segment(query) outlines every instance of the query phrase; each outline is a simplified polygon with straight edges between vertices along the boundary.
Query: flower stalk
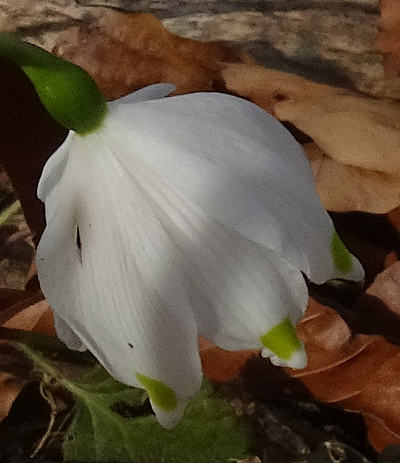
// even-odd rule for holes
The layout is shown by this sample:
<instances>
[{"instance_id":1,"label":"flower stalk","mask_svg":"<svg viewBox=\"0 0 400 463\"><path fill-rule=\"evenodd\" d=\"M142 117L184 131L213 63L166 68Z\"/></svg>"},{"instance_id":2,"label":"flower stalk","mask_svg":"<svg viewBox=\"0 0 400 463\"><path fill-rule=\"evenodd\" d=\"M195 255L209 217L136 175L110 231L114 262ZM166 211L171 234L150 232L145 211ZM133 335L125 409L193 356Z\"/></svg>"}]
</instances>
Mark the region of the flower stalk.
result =
<instances>
[{"instance_id":1,"label":"flower stalk","mask_svg":"<svg viewBox=\"0 0 400 463\"><path fill-rule=\"evenodd\" d=\"M98 128L104 119L107 109L105 100L92 78L80 67L59 58L36 46L23 42L16 36L10 33L0 34L0 55L12 61L20 67L32 82L39 97L45 107L52 117L63 126L76 132L82 134L90 133Z\"/></svg>"}]
</instances>

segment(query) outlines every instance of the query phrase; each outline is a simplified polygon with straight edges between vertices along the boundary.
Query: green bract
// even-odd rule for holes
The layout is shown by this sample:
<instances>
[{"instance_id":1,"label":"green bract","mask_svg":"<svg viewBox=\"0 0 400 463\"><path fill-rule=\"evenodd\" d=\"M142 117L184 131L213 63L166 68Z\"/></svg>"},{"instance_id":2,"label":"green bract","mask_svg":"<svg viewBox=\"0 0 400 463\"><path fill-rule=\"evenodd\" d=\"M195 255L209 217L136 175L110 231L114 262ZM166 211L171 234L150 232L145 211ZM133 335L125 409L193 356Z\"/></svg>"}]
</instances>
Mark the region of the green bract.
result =
<instances>
[{"instance_id":1,"label":"green bract","mask_svg":"<svg viewBox=\"0 0 400 463\"><path fill-rule=\"evenodd\" d=\"M0 55L12 61L22 69L34 85L36 91L42 102L52 117L65 127L81 134L89 133L97 129L101 124L107 111L105 100L92 78L81 68L57 57L36 46L23 42L15 35L7 33L0 35Z\"/></svg>"}]
</instances>

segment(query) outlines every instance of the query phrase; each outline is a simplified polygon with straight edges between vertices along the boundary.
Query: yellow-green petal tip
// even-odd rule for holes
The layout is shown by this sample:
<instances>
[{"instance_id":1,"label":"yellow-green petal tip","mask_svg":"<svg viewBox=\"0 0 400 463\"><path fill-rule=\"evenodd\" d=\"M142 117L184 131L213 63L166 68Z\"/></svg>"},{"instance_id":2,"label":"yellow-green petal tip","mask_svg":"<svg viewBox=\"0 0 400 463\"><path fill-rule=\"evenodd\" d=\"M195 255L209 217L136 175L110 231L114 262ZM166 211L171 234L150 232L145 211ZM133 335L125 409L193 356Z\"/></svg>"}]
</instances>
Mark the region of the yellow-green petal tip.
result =
<instances>
[{"instance_id":1,"label":"yellow-green petal tip","mask_svg":"<svg viewBox=\"0 0 400 463\"><path fill-rule=\"evenodd\" d=\"M296 351L302 349L301 343L298 339L291 321L286 317L284 320L260 336L260 340L263 346L264 346L275 354L280 358L288 361Z\"/></svg>"},{"instance_id":2,"label":"yellow-green petal tip","mask_svg":"<svg viewBox=\"0 0 400 463\"><path fill-rule=\"evenodd\" d=\"M137 379L143 387L147 392L153 404L165 411L170 411L175 409L177 405L177 398L175 392L168 386L162 382L155 379L149 377L140 373L136 373Z\"/></svg>"},{"instance_id":3,"label":"yellow-green petal tip","mask_svg":"<svg viewBox=\"0 0 400 463\"><path fill-rule=\"evenodd\" d=\"M349 273L352 269L353 265L352 257L350 253L345 246L338 235L336 231L333 234L331 242L331 251L335 267L342 273L345 274Z\"/></svg>"}]
</instances>

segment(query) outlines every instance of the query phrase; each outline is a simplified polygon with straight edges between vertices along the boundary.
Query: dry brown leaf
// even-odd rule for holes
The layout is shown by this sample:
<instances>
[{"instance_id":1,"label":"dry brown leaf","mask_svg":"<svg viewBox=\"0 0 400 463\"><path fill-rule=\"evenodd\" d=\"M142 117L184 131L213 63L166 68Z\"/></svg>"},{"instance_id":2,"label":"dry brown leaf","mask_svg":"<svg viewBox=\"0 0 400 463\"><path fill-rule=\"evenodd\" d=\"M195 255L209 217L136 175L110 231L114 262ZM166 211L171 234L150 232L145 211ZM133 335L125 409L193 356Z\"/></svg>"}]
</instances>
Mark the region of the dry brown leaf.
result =
<instances>
[{"instance_id":1,"label":"dry brown leaf","mask_svg":"<svg viewBox=\"0 0 400 463\"><path fill-rule=\"evenodd\" d=\"M52 309L50 307L47 300L43 299L31 305L20 311L6 321L2 326L6 328L18 329L28 331L37 331L54 336L55 334L53 315Z\"/></svg>"},{"instance_id":2,"label":"dry brown leaf","mask_svg":"<svg viewBox=\"0 0 400 463\"><path fill-rule=\"evenodd\" d=\"M400 5L398 0L380 0L381 17L380 26L380 31L377 38L376 44L376 48L384 57L384 66L385 74L389 77L394 77L400 75Z\"/></svg>"},{"instance_id":3,"label":"dry brown leaf","mask_svg":"<svg viewBox=\"0 0 400 463\"><path fill-rule=\"evenodd\" d=\"M8 328L42 332L49 335L55 335L53 314L46 300L41 300L21 310L11 310L12 315L1 325ZM17 373L5 372L0 372L0 422L7 416L15 399L16 399L23 388L31 379L26 375L21 376ZM7 341L0 340L0 356L3 355L8 363L14 362L15 352L8 350ZM35 294L32 298L37 297Z\"/></svg>"},{"instance_id":4,"label":"dry brown leaf","mask_svg":"<svg viewBox=\"0 0 400 463\"><path fill-rule=\"evenodd\" d=\"M350 308L353 316L357 317L356 322L352 326L357 331L372 334L381 334L389 341L394 343L400 346L400 262L397 260L380 273L376 277L365 293L361 294L352 304Z\"/></svg>"},{"instance_id":5,"label":"dry brown leaf","mask_svg":"<svg viewBox=\"0 0 400 463\"><path fill-rule=\"evenodd\" d=\"M32 287L30 287L24 291L15 291L11 292L0 299L0 326L3 326L7 321L13 317L19 312L36 303L44 299L44 297L41 291L38 286L38 282L36 279L32 281Z\"/></svg>"},{"instance_id":6,"label":"dry brown leaf","mask_svg":"<svg viewBox=\"0 0 400 463\"><path fill-rule=\"evenodd\" d=\"M360 413L367 418L368 434L371 442L379 452L389 444L400 444L400 349L380 336L362 335L352 335L346 324L335 311L311 300L306 315L298 326L298 335L306 340L309 363L305 370L287 370L291 376L300 380L308 389L316 399L337 404L349 411Z\"/></svg>"},{"instance_id":7,"label":"dry brown leaf","mask_svg":"<svg viewBox=\"0 0 400 463\"><path fill-rule=\"evenodd\" d=\"M310 158L318 175L316 179L317 188L327 208L333 211L343 211L360 210L377 213L386 213L400 204L400 105L393 102L360 97L346 90L312 82L298 76L253 65L235 64L227 64L222 72L222 76L227 89L254 102L281 120L289 122L310 137L315 143L307 146Z\"/></svg>"},{"instance_id":8,"label":"dry brown leaf","mask_svg":"<svg viewBox=\"0 0 400 463\"><path fill-rule=\"evenodd\" d=\"M335 311L310 299L307 311L297 328L298 335L305 341L308 355L308 366L302 370L284 369L290 376L303 384L316 400L337 405L348 411L360 413L365 418L370 442L378 451L382 451L387 445L400 443L400 348L388 342L381 336L359 334L353 335L346 323ZM244 364L256 352L228 352L206 343L203 350L202 359L204 371L208 378L222 382L231 380L234 376L239 374ZM280 386L283 390L289 383L280 377ZM226 376L223 365L226 359L229 364Z\"/></svg>"},{"instance_id":9,"label":"dry brown leaf","mask_svg":"<svg viewBox=\"0 0 400 463\"><path fill-rule=\"evenodd\" d=\"M255 351L228 351L220 348L200 335L199 338L199 348L202 364L204 374L209 380L219 382L227 382L237 377L243 367L248 360L258 353Z\"/></svg>"},{"instance_id":10,"label":"dry brown leaf","mask_svg":"<svg viewBox=\"0 0 400 463\"><path fill-rule=\"evenodd\" d=\"M369 288L367 289L366 294L379 298L381 302L385 304L391 311L400 317L400 262L397 261L391 265L376 277L376 278Z\"/></svg>"},{"instance_id":11,"label":"dry brown leaf","mask_svg":"<svg viewBox=\"0 0 400 463\"><path fill-rule=\"evenodd\" d=\"M400 177L341 163L328 156L314 143L308 143L303 146L311 164L315 179L316 189L326 209L333 211L346 211L350 210L369 211L372 205L379 205L373 209L376 213L378 208L383 211L389 211L397 207L400 203Z\"/></svg>"},{"instance_id":12,"label":"dry brown leaf","mask_svg":"<svg viewBox=\"0 0 400 463\"><path fill-rule=\"evenodd\" d=\"M221 67L220 62L254 62L249 56L234 50L221 43L212 42L206 43L179 37L169 32L156 17L150 14L132 14L110 13L101 18L97 23L89 26L73 27L60 36L54 51L58 55L79 65L91 74L107 98L112 99L118 98L137 89L150 84L166 82L175 83L178 93L213 90L218 88L218 73Z\"/></svg>"},{"instance_id":13,"label":"dry brown leaf","mask_svg":"<svg viewBox=\"0 0 400 463\"><path fill-rule=\"evenodd\" d=\"M360 97L348 91L309 81L298 76L249 64L252 60L248 56L234 51L220 43L205 43L179 37L169 32L158 19L149 14L129 14L111 13L92 25L72 28L62 35L55 50L57 54L80 65L90 72L108 98L116 98L148 84L160 82L175 82L178 93L206 90L229 90L253 101L282 120L290 122L313 139L314 144L307 146L314 168L318 175L316 179L317 189L328 209L334 211L360 210L378 213L387 212L400 205L400 105L392 102Z\"/></svg>"}]
</instances>

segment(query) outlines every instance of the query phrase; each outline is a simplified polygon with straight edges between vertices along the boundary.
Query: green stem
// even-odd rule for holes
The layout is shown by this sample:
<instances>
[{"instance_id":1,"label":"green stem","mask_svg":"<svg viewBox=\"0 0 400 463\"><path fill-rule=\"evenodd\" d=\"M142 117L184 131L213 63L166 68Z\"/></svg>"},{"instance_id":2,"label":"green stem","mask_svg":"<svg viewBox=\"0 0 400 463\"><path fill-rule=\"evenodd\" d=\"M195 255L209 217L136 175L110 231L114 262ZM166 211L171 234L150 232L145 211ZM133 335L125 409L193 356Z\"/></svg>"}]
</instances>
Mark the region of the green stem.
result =
<instances>
[{"instance_id":1,"label":"green stem","mask_svg":"<svg viewBox=\"0 0 400 463\"><path fill-rule=\"evenodd\" d=\"M2 211L1 210L0 217L0 227L1 227L6 224L6 223L16 212L20 210L21 206L20 201L16 200L8 207Z\"/></svg>"},{"instance_id":2,"label":"green stem","mask_svg":"<svg viewBox=\"0 0 400 463\"><path fill-rule=\"evenodd\" d=\"M41 101L51 116L62 125L79 133L84 134L92 132L99 128L107 112L106 101L92 78L82 68L55 56L36 46L23 42L14 34L6 33L0 35L0 55L12 61L20 67L32 82Z\"/></svg>"},{"instance_id":3,"label":"green stem","mask_svg":"<svg viewBox=\"0 0 400 463\"><path fill-rule=\"evenodd\" d=\"M48 375L52 378L58 379L60 377L60 373L46 362L41 354L37 352L29 346L25 344L19 343L13 343L14 346L28 357L40 371L40 372Z\"/></svg>"},{"instance_id":4,"label":"green stem","mask_svg":"<svg viewBox=\"0 0 400 463\"><path fill-rule=\"evenodd\" d=\"M17 349L29 352L35 352L35 349L39 351L48 352L52 354L56 353L61 355L63 360L68 360L76 363L92 365L95 361L90 353L86 352L79 352L68 349L58 338L44 334L44 333L0 327L0 339L4 339L10 341Z\"/></svg>"}]
</instances>

